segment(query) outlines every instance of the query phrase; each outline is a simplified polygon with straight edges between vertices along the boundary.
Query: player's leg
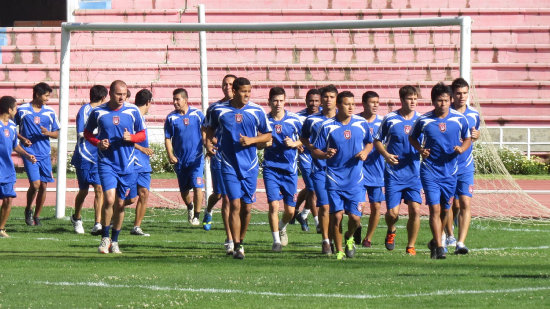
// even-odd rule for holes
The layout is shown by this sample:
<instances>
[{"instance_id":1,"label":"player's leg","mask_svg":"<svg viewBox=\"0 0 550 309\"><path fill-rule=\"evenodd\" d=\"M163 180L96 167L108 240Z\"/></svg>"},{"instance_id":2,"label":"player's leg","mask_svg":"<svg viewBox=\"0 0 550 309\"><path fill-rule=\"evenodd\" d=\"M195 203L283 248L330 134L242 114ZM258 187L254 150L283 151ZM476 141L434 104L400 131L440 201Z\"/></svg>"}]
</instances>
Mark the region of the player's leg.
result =
<instances>
[{"instance_id":1,"label":"player's leg","mask_svg":"<svg viewBox=\"0 0 550 309\"><path fill-rule=\"evenodd\" d=\"M104 203L102 209L102 237L101 242L98 248L98 253L108 254L111 244L110 234L112 217L113 215L113 207L115 202L116 192L116 184L113 188L102 180L102 184L103 188L107 188L106 190L104 189Z\"/></svg>"},{"instance_id":2,"label":"player's leg","mask_svg":"<svg viewBox=\"0 0 550 309\"><path fill-rule=\"evenodd\" d=\"M34 164L25 158L23 158L24 167L29 181L29 187L26 194L26 207L24 212L25 214L25 221L27 225L33 226L34 224L32 207L32 203L34 202L37 193L40 186L40 171L38 163Z\"/></svg>"},{"instance_id":3,"label":"player's leg","mask_svg":"<svg viewBox=\"0 0 550 309\"><path fill-rule=\"evenodd\" d=\"M224 244L226 251L227 254L233 254L234 248L234 242L231 231L230 226L229 220L230 216L230 202L227 195L223 195L222 198L222 219L224 224L224 228L226 233L226 240Z\"/></svg>"},{"instance_id":4,"label":"player's leg","mask_svg":"<svg viewBox=\"0 0 550 309\"><path fill-rule=\"evenodd\" d=\"M118 244L118 237L120 233L123 223L125 215L125 199L129 190L133 187L135 187L138 180L138 173L132 173L128 174L119 175L116 191L115 202L114 201L112 221L113 223L113 228L111 238L111 253L121 253Z\"/></svg>"},{"instance_id":5,"label":"player's leg","mask_svg":"<svg viewBox=\"0 0 550 309\"><path fill-rule=\"evenodd\" d=\"M295 208L297 204L297 192L298 174L287 174L277 179L284 203L284 210L283 215L281 219L278 223L279 227L281 243L285 247L288 243L287 226L292 218L294 218L296 214ZM299 219L302 219L301 215Z\"/></svg>"},{"instance_id":6,"label":"player's leg","mask_svg":"<svg viewBox=\"0 0 550 309\"><path fill-rule=\"evenodd\" d=\"M36 195L36 202L35 211L33 216L34 222L35 220L35 225L41 225L40 220L40 214L45 202L48 183L40 180L40 184Z\"/></svg>"},{"instance_id":7,"label":"player's leg","mask_svg":"<svg viewBox=\"0 0 550 309\"><path fill-rule=\"evenodd\" d=\"M81 217L81 212L85 199L88 194L89 189L88 176L89 170L85 169L81 169L77 168L76 171L77 179L79 190L75 198L75 207L73 215L71 215L70 220L73 226L75 233L79 234L83 234L84 230Z\"/></svg>"},{"instance_id":8,"label":"player's leg","mask_svg":"<svg viewBox=\"0 0 550 309\"><path fill-rule=\"evenodd\" d=\"M332 254L330 239L332 239L331 234L332 234L329 230L329 210L330 208L329 203L329 199L326 188L326 177L324 172L318 172L310 174L315 188L315 192L317 199L316 206L317 204L318 210L319 224L321 232L322 242L322 254Z\"/></svg>"},{"instance_id":9,"label":"player's leg","mask_svg":"<svg viewBox=\"0 0 550 309\"><path fill-rule=\"evenodd\" d=\"M332 213L331 212L329 221L330 223L330 229L332 230L334 243L335 245L335 250L337 253L337 259L342 259L345 255L343 248L342 241L342 232L340 228L342 221L344 212L345 211L341 210L334 213Z\"/></svg>"},{"instance_id":10,"label":"player's leg","mask_svg":"<svg viewBox=\"0 0 550 309\"><path fill-rule=\"evenodd\" d=\"M213 189L213 193L208 197L207 202L207 206L204 213L203 218L203 229L207 231L211 229L212 223L212 211L216 203L226 194L225 189L222 178L221 169L217 168L213 168L212 169L213 165L211 165L211 174ZM224 227L228 230L228 226L226 223L226 217L223 210L225 202L227 211L227 200L222 200L222 219L224 223ZM228 246L228 239L226 239L226 250Z\"/></svg>"},{"instance_id":11,"label":"player's leg","mask_svg":"<svg viewBox=\"0 0 550 309\"><path fill-rule=\"evenodd\" d=\"M381 209L381 202L385 200L384 196L383 187L372 187L368 186L367 189L367 193L369 201L370 213L368 225L367 230L365 237L362 242L363 247L371 247L371 244L375 231L380 219Z\"/></svg>"},{"instance_id":12,"label":"player's leg","mask_svg":"<svg viewBox=\"0 0 550 309\"><path fill-rule=\"evenodd\" d=\"M455 254L467 254L469 250L465 245L465 243L469 228L471 220L471 200L473 192L474 178L473 173L466 173L458 176L457 184L456 193L455 200L457 200L460 208L458 219L459 225L458 242L456 243Z\"/></svg>"},{"instance_id":13,"label":"player's leg","mask_svg":"<svg viewBox=\"0 0 550 309\"><path fill-rule=\"evenodd\" d=\"M444 237L446 242L446 246L452 246L452 247L456 246L456 238L454 232L454 230L455 222L459 222L457 221L459 214L459 212L460 204L458 200L458 197L455 197L451 205L451 210L448 212L447 223L444 229L444 233L443 237Z\"/></svg>"},{"instance_id":14,"label":"player's leg","mask_svg":"<svg viewBox=\"0 0 550 309\"><path fill-rule=\"evenodd\" d=\"M406 201L408 208L408 212L409 218L407 223L408 241L406 249L406 253L412 255L416 255L415 245L419 230L420 226L420 204L416 202L408 200Z\"/></svg>"},{"instance_id":15,"label":"player's leg","mask_svg":"<svg viewBox=\"0 0 550 309\"><path fill-rule=\"evenodd\" d=\"M136 204L135 214L134 225L133 229L131 230L131 234L135 235L144 236L149 236L151 235L142 231L141 225L143 220L145 216L146 210L148 204L148 200L150 192L148 188L138 185L138 200Z\"/></svg>"},{"instance_id":16,"label":"player's leg","mask_svg":"<svg viewBox=\"0 0 550 309\"><path fill-rule=\"evenodd\" d=\"M9 238L9 236L6 232L5 230L5 226L9 217L11 210L12 201L12 197L7 197L4 195L2 195L2 205L0 211L0 238Z\"/></svg>"},{"instance_id":17,"label":"player's leg","mask_svg":"<svg viewBox=\"0 0 550 309\"><path fill-rule=\"evenodd\" d=\"M200 213L204 200L204 194L203 190L204 186L203 178L204 168L204 162L200 162L200 164L197 164L190 167L192 173L193 195L194 206L195 206L193 214L192 225L197 226L201 224L200 219L199 221Z\"/></svg>"},{"instance_id":18,"label":"player's leg","mask_svg":"<svg viewBox=\"0 0 550 309\"><path fill-rule=\"evenodd\" d=\"M385 241L385 246L387 250L393 250L395 246L396 224L399 218L399 214L400 206L399 204L395 205L387 204L387 211L385 215L385 221L387 225L387 231Z\"/></svg>"},{"instance_id":19,"label":"player's leg","mask_svg":"<svg viewBox=\"0 0 550 309\"><path fill-rule=\"evenodd\" d=\"M103 227L101 223L103 203L104 203L104 195L103 190L101 184L93 184L94 192L94 217L95 223L93 227L92 226L91 234L94 235L99 235L101 232Z\"/></svg>"},{"instance_id":20,"label":"player's leg","mask_svg":"<svg viewBox=\"0 0 550 309\"><path fill-rule=\"evenodd\" d=\"M268 218L273 239L272 250L278 252L282 251L282 246L280 237L279 232L279 221L278 216L279 202L280 201L277 200L268 202L269 207Z\"/></svg>"},{"instance_id":21,"label":"player's leg","mask_svg":"<svg viewBox=\"0 0 550 309\"><path fill-rule=\"evenodd\" d=\"M193 183L189 176L189 169L185 169L176 170L176 174L180 191L180 194L187 208L187 213L188 211L187 218L189 223L191 224L194 216L193 211L194 210L193 199L191 196L189 191L193 188L192 182Z\"/></svg>"},{"instance_id":22,"label":"player's leg","mask_svg":"<svg viewBox=\"0 0 550 309\"><path fill-rule=\"evenodd\" d=\"M429 223L433 238L429 243L428 246L431 252L431 259L444 259L445 257L444 245L441 239L443 227L442 217L445 214L442 214L444 205L441 205L441 187L439 183L443 179L437 179L429 172L421 168L420 175L426 199L426 202L429 206ZM455 185L453 185L453 193L454 191Z\"/></svg>"},{"instance_id":23,"label":"player's leg","mask_svg":"<svg viewBox=\"0 0 550 309\"><path fill-rule=\"evenodd\" d=\"M344 234L345 248L345 253L348 258L353 258L355 254L356 249L354 237L355 232L361 227L361 220L364 204L365 206L365 197L366 191L362 186L358 188L353 188L345 192L344 207L345 212L348 216L348 225L346 233Z\"/></svg>"},{"instance_id":24,"label":"player's leg","mask_svg":"<svg viewBox=\"0 0 550 309\"><path fill-rule=\"evenodd\" d=\"M279 227L279 218L278 214L279 210L279 202L283 197L281 194L281 189L279 179L281 175L266 167L264 167L263 174L263 179L269 208L268 213L268 220L273 239L272 250L276 252L282 251L282 246Z\"/></svg>"}]
</instances>

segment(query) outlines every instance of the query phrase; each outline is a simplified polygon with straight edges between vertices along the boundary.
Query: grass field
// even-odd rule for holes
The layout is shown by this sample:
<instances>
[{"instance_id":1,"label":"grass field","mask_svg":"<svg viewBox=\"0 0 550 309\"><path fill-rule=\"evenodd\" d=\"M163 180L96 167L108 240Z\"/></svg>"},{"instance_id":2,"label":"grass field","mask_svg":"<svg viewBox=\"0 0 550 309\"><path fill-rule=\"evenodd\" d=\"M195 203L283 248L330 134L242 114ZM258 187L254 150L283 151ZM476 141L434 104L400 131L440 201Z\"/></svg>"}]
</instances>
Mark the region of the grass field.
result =
<instances>
[{"instance_id":1,"label":"grass field","mask_svg":"<svg viewBox=\"0 0 550 309\"><path fill-rule=\"evenodd\" d=\"M185 210L150 209L142 227L151 237L130 236L129 231L133 218L133 209L127 211L126 225L121 233L120 244L123 255L101 255L96 252L100 237L88 235L74 235L69 221L53 219L54 209L48 206L44 211L43 227L28 227L24 225L23 208L14 208L7 226L11 239L0 239L0 308L38 307L73 308L123 307L144 308L171 307L242 307L247 308L298 307L321 308L380 307L514 307L550 307L550 224L512 224L475 219L467 242L472 252L467 257L449 254L447 260L431 260L425 245L429 239L428 221L423 219L417 246L418 255L413 257L403 254L406 242L405 217L399 222L395 251L387 252L383 245L385 226L381 221L371 249L359 248L355 258L341 261L320 254L320 238L318 234L301 232L299 225L289 226L289 246L281 253L271 253L271 236L265 213L254 213L245 246L246 258L241 261L226 256L222 245L224 238L219 212L214 215L214 229L209 232L188 225ZM93 211L84 209L84 224L87 231L92 225Z\"/></svg>"}]
</instances>

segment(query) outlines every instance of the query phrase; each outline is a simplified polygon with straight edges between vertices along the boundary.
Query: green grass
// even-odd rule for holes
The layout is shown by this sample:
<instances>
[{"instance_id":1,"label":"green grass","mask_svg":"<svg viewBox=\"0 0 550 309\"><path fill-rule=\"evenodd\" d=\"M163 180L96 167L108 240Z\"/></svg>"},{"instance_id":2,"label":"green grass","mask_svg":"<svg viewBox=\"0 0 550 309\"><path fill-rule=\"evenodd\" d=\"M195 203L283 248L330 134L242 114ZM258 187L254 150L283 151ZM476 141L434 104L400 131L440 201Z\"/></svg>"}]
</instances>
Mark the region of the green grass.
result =
<instances>
[{"instance_id":1,"label":"green grass","mask_svg":"<svg viewBox=\"0 0 550 309\"><path fill-rule=\"evenodd\" d=\"M314 233L302 233L298 224L289 226L290 245L281 253L271 253L271 236L265 213L254 213L246 242L246 259L241 261L226 256L222 245L224 238L219 212L214 214L214 230L207 232L186 223L186 212L182 210L150 209L142 226L152 237L129 236L134 210L129 208L120 240L122 255L101 255L96 252L100 237L88 235L74 235L69 221L53 219L54 209L49 207L44 210L42 227L28 227L24 225L23 208L14 208L7 226L11 239L0 239L0 307L52 307L59 308L136 307L140 308L173 307L240 307L247 308L298 307L321 308L382 307L490 307L519 308L550 306L550 251L549 247L550 225L514 224L474 219L468 241L471 253L465 257L449 254L447 260L431 260L425 245L430 238L427 220L423 219L417 247L419 253L413 257L403 254L406 243L405 217L398 224L396 250L388 253L383 246L385 226L381 221L371 249L359 248L355 258L341 261L320 254L320 236ZM94 213L88 209L84 211L85 230L91 228Z\"/></svg>"}]
</instances>

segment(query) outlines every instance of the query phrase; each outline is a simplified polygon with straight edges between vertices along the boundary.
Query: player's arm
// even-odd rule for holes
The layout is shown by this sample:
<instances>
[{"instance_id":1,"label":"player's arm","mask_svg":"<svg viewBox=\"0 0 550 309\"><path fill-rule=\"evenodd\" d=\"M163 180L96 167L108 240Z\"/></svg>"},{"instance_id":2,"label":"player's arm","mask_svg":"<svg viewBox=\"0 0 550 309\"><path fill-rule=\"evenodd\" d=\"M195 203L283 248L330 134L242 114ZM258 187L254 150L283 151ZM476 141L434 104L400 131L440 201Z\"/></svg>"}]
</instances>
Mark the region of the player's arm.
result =
<instances>
[{"instance_id":1,"label":"player's arm","mask_svg":"<svg viewBox=\"0 0 550 309\"><path fill-rule=\"evenodd\" d=\"M371 151L373 147L373 143L367 143L362 150L358 153L357 153L355 157L359 158L360 160L364 161L367 159L368 155Z\"/></svg>"},{"instance_id":2,"label":"player's arm","mask_svg":"<svg viewBox=\"0 0 550 309\"><path fill-rule=\"evenodd\" d=\"M14 151L22 157L23 157L32 162L33 164L37 162L37 160L34 155L31 155L26 151L19 145L17 145L14 149Z\"/></svg>"},{"instance_id":3,"label":"player's arm","mask_svg":"<svg viewBox=\"0 0 550 309\"><path fill-rule=\"evenodd\" d=\"M269 142L272 138L272 133L270 132L266 132L268 133L261 133L258 135L254 137L250 137L240 134L240 138L239 140L241 145L245 147L261 143L265 143Z\"/></svg>"},{"instance_id":4,"label":"player's arm","mask_svg":"<svg viewBox=\"0 0 550 309\"><path fill-rule=\"evenodd\" d=\"M286 136L284 140L285 145L290 148L299 148L303 146L301 139L295 140L294 140L290 137Z\"/></svg>"},{"instance_id":5,"label":"player's arm","mask_svg":"<svg viewBox=\"0 0 550 309\"><path fill-rule=\"evenodd\" d=\"M480 136L480 130L477 130L474 126L471 130L471 136L472 142L474 142L478 140Z\"/></svg>"},{"instance_id":6,"label":"player's arm","mask_svg":"<svg viewBox=\"0 0 550 309\"><path fill-rule=\"evenodd\" d=\"M379 140L375 139L373 143L374 147L384 158L387 163L392 165L396 165L400 162L398 160L398 155L392 154L387 151L386 148L383 143Z\"/></svg>"},{"instance_id":7,"label":"player's arm","mask_svg":"<svg viewBox=\"0 0 550 309\"><path fill-rule=\"evenodd\" d=\"M411 145L412 146L417 150L424 159L428 157L430 154L430 149L422 148L418 140L411 135L409 135L408 138Z\"/></svg>"},{"instance_id":8,"label":"player's arm","mask_svg":"<svg viewBox=\"0 0 550 309\"><path fill-rule=\"evenodd\" d=\"M59 135L59 130L54 131L50 131L46 128L42 126L41 127L41 133L46 136L57 139Z\"/></svg>"},{"instance_id":9,"label":"player's arm","mask_svg":"<svg viewBox=\"0 0 550 309\"><path fill-rule=\"evenodd\" d=\"M208 156L212 156L216 154L217 150L216 146L215 145L216 141L215 140L215 129L211 127L206 127L205 132L205 141L204 145L206 149L207 153Z\"/></svg>"},{"instance_id":10,"label":"player's arm","mask_svg":"<svg viewBox=\"0 0 550 309\"><path fill-rule=\"evenodd\" d=\"M138 143L142 142L146 139L146 135L145 130L142 130L133 134L130 133L127 128L123 129L125 130L123 134L123 140L127 142Z\"/></svg>"},{"instance_id":11,"label":"player's arm","mask_svg":"<svg viewBox=\"0 0 550 309\"><path fill-rule=\"evenodd\" d=\"M473 140L469 137L464 139L461 145L460 146L456 146L454 147L454 151L459 154L461 154L467 150L468 150L471 145L472 141Z\"/></svg>"},{"instance_id":12,"label":"player's arm","mask_svg":"<svg viewBox=\"0 0 550 309\"><path fill-rule=\"evenodd\" d=\"M17 136L22 144L26 147L28 147L32 145L32 142L28 139L19 133L18 132Z\"/></svg>"},{"instance_id":13,"label":"player's arm","mask_svg":"<svg viewBox=\"0 0 550 309\"><path fill-rule=\"evenodd\" d=\"M135 148L148 156L152 156L154 152L151 148L144 147L136 143L134 146Z\"/></svg>"}]
</instances>

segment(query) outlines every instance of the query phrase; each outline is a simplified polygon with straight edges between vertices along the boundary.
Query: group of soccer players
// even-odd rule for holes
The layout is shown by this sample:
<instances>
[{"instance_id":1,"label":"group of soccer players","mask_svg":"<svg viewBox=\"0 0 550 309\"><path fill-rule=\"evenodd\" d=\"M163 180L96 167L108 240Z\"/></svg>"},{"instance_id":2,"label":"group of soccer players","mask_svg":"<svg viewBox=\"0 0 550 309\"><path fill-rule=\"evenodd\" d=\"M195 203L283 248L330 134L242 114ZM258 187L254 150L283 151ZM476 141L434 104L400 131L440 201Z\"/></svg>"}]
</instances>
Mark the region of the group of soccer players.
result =
<instances>
[{"instance_id":1,"label":"group of soccer players","mask_svg":"<svg viewBox=\"0 0 550 309\"><path fill-rule=\"evenodd\" d=\"M307 215L313 213L317 231L322 237L321 249L324 254L335 254L337 259L353 258L357 243L370 248L381 211L381 202L386 201L385 221L388 227L385 239L385 249L394 250L400 203L404 201L408 207L407 240L406 254L416 255L415 245L420 223L421 189L430 208L430 226L433 238L428 245L433 259L444 259L447 246L455 246L455 254L468 254L465 242L470 221L470 203L473 185L472 141L479 137L479 113L467 106L469 85L460 77L449 87L440 82L430 91L433 110L423 115L416 113L418 93L414 86L404 86L398 91L402 107L383 117L377 115L380 99L376 92L366 91L362 97L363 112L356 114L354 95L348 91L339 92L333 85L308 91L305 98L306 108L296 114L286 110L286 92L278 86L269 91L269 113L250 100L252 85L247 78L226 75L222 82L223 98L210 106L205 114L188 104L188 92L181 87L173 91L174 110L166 118L164 129L166 154L176 173L181 195L187 207L189 224L198 225L203 199L204 147L210 160L214 193L208 197L202 223L205 230L211 230L213 206L222 198L222 217L226 233L225 250L236 259L244 259L244 241L256 195L257 179L261 163L269 209L268 218L273 238L272 250L279 253L288 243L287 225L297 218L304 230L308 230ZM152 93L145 88L137 93L133 104L128 103L129 93L125 82L118 80L110 84L110 89L97 85L90 89L90 103L83 106L77 115L77 142L71 163L76 167L79 190L75 200L75 212L70 218L76 233L84 233L80 212L90 185L94 188L95 223L90 233L102 236L98 251L102 253L121 253L118 243L126 206L136 202L136 217L130 234L146 236L140 226L145 214L151 181L150 149L144 117L152 103ZM49 138L58 138L59 127L54 111L46 105L52 90L46 83L38 83L33 90L33 100L17 108L12 96L0 99L0 123L5 132L0 155L2 164L13 173L4 174L0 186L0 197L3 201L0 217L0 236L8 237L5 226L14 193L15 173L10 155L13 149L22 156L30 184L25 212L27 225L40 225L40 211L44 202L47 184L52 181ZM361 218L368 197L371 212L366 235L361 237ZM454 237L452 216L458 217L459 234L458 243ZM306 187L298 193L298 168ZM342 232L343 214L348 214L347 231ZM294 210L303 200L306 205L301 213ZM264 160L260 163L257 150L264 149ZM283 216L279 219L279 201L284 205ZM30 206L36 197L35 213Z\"/></svg>"}]
</instances>

